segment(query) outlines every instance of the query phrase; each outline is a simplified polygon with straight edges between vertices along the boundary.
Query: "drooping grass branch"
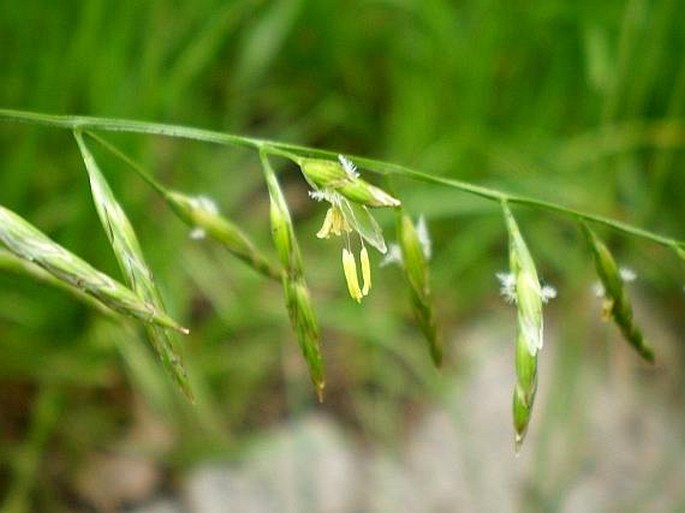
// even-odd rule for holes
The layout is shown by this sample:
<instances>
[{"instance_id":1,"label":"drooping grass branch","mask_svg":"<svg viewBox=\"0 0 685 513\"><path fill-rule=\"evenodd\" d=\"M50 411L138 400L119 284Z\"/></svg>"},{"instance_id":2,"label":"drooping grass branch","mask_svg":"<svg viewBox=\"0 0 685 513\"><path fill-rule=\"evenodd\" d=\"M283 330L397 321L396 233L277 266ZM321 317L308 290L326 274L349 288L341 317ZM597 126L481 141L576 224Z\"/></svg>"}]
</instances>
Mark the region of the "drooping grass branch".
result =
<instances>
[{"instance_id":1,"label":"drooping grass branch","mask_svg":"<svg viewBox=\"0 0 685 513\"><path fill-rule=\"evenodd\" d=\"M73 130L83 130L137 133L164 136L227 145L251 148L272 154L292 158L303 157L335 159L339 153L304 146L269 140L247 137L215 131L184 126L130 120L81 116L55 115L6 109L0 109L0 120L13 121ZM428 183L440 185L481 197L488 200L528 206L556 213L574 219L603 225L625 234L645 239L676 250L685 251L685 241L663 235L611 218L582 211L551 202L473 184L454 179L432 175L412 168L364 157L351 156L350 158L366 169L380 174L401 176Z\"/></svg>"},{"instance_id":2,"label":"drooping grass branch","mask_svg":"<svg viewBox=\"0 0 685 513\"><path fill-rule=\"evenodd\" d=\"M431 183L496 202L502 210L509 239L509 273L498 274L506 300L517 305L516 371L517 377L512 403L517 451L520 447L529 425L538 382L538 353L543 347L542 305L557 294L553 287L540 284L533 257L509 206L516 204L565 216L580 226L589 245L602 286L604 318L613 320L631 346L647 361L654 362L654 354L635 320L623 277L609 249L589 227L590 223L604 225L623 234L648 240L670 248L685 261L685 242L602 216L584 212L555 203L433 175L399 165L361 157L348 157L326 150L181 126L115 119L75 116L59 116L0 109L0 119L72 130L88 174L95 205L128 287L114 281L54 242L27 221L0 205L0 240L11 253L5 263L45 281L59 281L114 310L144 321L152 344L167 369L188 397L193 397L185 371L166 330L180 327L168 317L132 226L89 151L84 135L89 137L130 167L165 200L173 212L196 232L217 240L233 254L264 276L282 282L287 310L319 399L323 398L325 379L320 344L320 332L288 206L269 158L282 157L296 164L311 189L310 198L329 204L318 239L340 238L342 242L342 266L348 291L353 300L361 302L373 287L367 244L403 268L417 324L427 341L434 363L439 366L444 352L438 335L429 277L430 241L424 219L415 224L403 209L401 199L362 178L355 164L378 174ZM131 158L95 132L112 131L167 136L256 150L261 162L270 203L271 230L279 264L272 263L237 224L223 216L210 198L194 197L168 188ZM393 208L398 216L398 244L386 245L381 229L371 213L374 208ZM29 263L16 266L16 258Z\"/></svg>"}]
</instances>

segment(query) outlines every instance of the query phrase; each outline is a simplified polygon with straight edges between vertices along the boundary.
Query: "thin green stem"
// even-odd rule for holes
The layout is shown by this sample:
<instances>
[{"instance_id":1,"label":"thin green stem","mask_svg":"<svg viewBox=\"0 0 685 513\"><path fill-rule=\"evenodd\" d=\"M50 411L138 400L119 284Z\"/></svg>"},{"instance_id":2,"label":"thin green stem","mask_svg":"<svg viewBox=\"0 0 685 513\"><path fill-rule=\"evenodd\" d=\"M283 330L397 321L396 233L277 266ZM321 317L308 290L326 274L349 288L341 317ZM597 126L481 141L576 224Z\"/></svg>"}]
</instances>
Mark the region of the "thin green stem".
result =
<instances>
[{"instance_id":1,"label":"thin green stem","mask_svg":"<svg viewBox=\"0 0 685 513\"><path fill-rule=\"evenodd\" d=\"M0 109L0 120L12 121L75 130L83 130L103 144L101 139L89 132L95 130L149 134L194 140L225 145L231 145L255 149L263 153L284 157L297 162L302 157L335 159L339 153L309 147L275 141L246 137L209 130L183 126L128 120L80 116L63 116L5 109ZM584 212L553 203L526 196L513 194L453 179L431 175L417 170L394 164L362 157L350 156L361 167L380 174L402 176L419 181L449 187L493 201L523 205L556 213L577 220L582 220L603 225L620 232L654 242L672 248L685 248L685 241L665 236L625 223L606 217ZM146 173L141 175L155 187L154 180ZM137 164L134 168L141 174L141 169ZM110 149L105 142L105 147Z\"/></svg>"},{"instance_id":2,"label":"thin green stem","mask_svg":"<svg viewBox=\"0 0 685 513\"><path fill-rule=\"evenodd\" d=\"M0 109L0 120L6 120L73 130L79 129L83 131L96 130L118 132L139 133L188 139L219 144L227 144L260 149L267 141L232 135L214 131L182 126L156 123L151 123L132 120L77 116L54 115L5 109Z\"/></svg>"},{"instance_id":3,"label":"thin green stem","mask_svg":"<svg viewBox=\"0 0 685 513\"><path fill-rule=\"evenodd\" d=\"M133 169L133 171L159 193L163 195L166 193L166 189L155 179L151 175L148 171L115 146L91 131L87 131L86 134L93 139L104 148Z\"/></svg>"}]
</instances>

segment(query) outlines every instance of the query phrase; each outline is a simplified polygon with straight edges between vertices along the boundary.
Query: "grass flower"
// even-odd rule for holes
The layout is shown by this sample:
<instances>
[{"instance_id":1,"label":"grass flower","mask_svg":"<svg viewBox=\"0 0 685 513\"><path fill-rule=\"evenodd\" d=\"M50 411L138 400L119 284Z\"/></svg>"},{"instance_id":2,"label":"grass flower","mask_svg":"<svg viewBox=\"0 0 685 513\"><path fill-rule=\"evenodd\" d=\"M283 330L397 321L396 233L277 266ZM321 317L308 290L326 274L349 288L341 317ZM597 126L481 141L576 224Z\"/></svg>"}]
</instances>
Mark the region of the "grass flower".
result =
<instances>
[{"instance_id":1,"label":"grass flower","mask_svg":"<svg viewBox=\"0 0 685 513\"><path fill-rule=\"evenodd\" d=\"M305 178L315 191L335 191L350 201L370 207L396 207L401 205L400 201L381 189L361 179L356 167L351 161L342 155L338 155L338 161L320 159L300 158L296 160Z\"/></svg>"},{"instance_id":2,"label":"grass flower","mask_svg":"<svg viewBox=\"0 0 685 513\"><path fill-rule=\"evenodd\" d=\"M497 273L496 276L500 283L500 294L508 304L513 304L517 302L516 289L516 276L512 273ZM548 303L550 299L556 298L557 292L553 286L547 284L545 285L541 285L540 292L541 299L543 303Z\"/></svg>"},{"instance_id":3,"label":"grass flower","mask_svg":"<svg viewBox=\"0 0 685 513\"><path fill-rule=\"evenodd\" d=\"M366 240L380 251L385 252L386 248L381 229L365 207L356 207L343 197L334 193L330 193L323 195L312 193L310 195L315 199L325 199L331 203L321 228L316 234L318 238L327 239L332 235L344 238L345 243L342 252L343 269L349 293L355 301L360 302L364 296L368 295L371 287L371 271L368 253L364 241ZM363 283L362 289L359 285L356 261L351 249L351 239L350 234L354 232L358 234L361 247L360 255ZM359 222L359 218L363 219L364 225Z\"/></svg>"},{"instance_id":4,"label":"grass flower","mask_svg":"<svg viewBox=\"0 0 685 513\"><path fill-rule=\"evenodd\" d=\"M361 204L344 195L343 190L349 183L361 182L356 166L340 154L337 163L332 161L314 161L310 159L301 164L304 170L309 169L308 182L316 188L309 193L312 199L329 203L323 223L316 235L323 240L334 236L344 238L342 253L343 271L350 296L359 303L371 290L371 268L366 242L383 254L387 253L387 247L380 227L365 204ZM355 232L358 236L360 247L359 254L363 284L359 285L356 259L352 250L352 236ZM392 198L382 190L366 184L359 187L371 187L376 198L382 194ZM400 201L393 199L386 204L377 206L398 206ZM323 170L335 178L324 179L323 176L328 176ZM335 174L330 169L337 170Z\"/></svg>"}]
</instances>

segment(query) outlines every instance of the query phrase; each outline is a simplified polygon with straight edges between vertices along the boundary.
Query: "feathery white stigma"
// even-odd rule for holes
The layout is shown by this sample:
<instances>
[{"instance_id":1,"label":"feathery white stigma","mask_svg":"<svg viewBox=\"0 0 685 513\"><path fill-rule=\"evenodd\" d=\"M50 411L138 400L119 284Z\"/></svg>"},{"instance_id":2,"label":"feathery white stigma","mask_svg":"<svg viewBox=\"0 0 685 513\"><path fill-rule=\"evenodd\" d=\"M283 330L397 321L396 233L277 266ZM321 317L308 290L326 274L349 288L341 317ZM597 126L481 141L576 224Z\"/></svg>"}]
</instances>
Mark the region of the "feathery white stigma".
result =
<instances>
[{"instance_id":1,"label":"feathery white stigma","mask_svg":"<svg viewBox=\"0 0 685 513\"><path fill-rule=\"evenodd\" d=\"M508 304L512 304L516 302L516 281L515 277L513 273L497 273L496 276L500 283L500 294L505 300Z\"/></svg>"},{"instance_id":2,"label":"feathery white stigma","mask_svg":"<svg viewBox=\"0 0 685 513\"><path fill-rule=\"evenodd\" d=\"M354 179L358 178L359 174L356 167L350 160L343 156L344 155L338 154L338 160L349 178Z\"/></svg>"}]
</instances>

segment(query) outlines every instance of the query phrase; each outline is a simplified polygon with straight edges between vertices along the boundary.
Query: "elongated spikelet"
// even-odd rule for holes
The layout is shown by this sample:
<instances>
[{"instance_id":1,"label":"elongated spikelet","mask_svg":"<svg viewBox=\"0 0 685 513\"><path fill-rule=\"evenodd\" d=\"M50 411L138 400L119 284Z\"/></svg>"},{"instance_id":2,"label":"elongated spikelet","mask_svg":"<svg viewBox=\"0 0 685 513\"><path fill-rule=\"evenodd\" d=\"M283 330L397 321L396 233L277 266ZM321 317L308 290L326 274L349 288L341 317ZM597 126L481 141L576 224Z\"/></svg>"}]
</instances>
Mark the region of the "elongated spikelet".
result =
<instances>
[{"instance_id":1,"label":"elongated spikelet","mask_svg":"<svg viewBox=\"0 0 685 513\"><path fill-rule=\"evenodd\" d=\"M113 318L117 316L116 312L95 299L70 283L57 278L29 260L24 259L4 249L0 249L0 269L17 274L28 276L37 281L65 291L83 303L95 309L102 314Z\"/></svg>"},{"instance_id":2,"label":"elongated spikelet","mask_svg":"<svg viewBox=\"0 0 685 513\"><path fill-rule=\"evenodd\" d=\"M270 214L272 235L281 263L285 270L283 281L287 309L292 327L297 336L301 351L307 363L311 380L314 386L318 399L322 401L325 384L323 362L320 350L320 335L317 321L311 302L310 294L304 278L301 255L294 231L289 211L276 176L265 154L261 154L261 161L270 198Z\"/></svg>"},{"instance_id":3,"label":"elongated spikelet","mask_svg":"<svg viewBox=\"0 0 685 513\"><path fill-rule=\"evenodd\" d=\"M437 324L431 295L428 263L425 245L411 219L408 215L402 214L398 223L398 239L401 252L401 260L406 278L409 285L413 314L420 329L427 341L432 359L435 365L439 367L442 363L443 355L443 347L442 342L437 333Z\"/></svg>"},{"instance_id":4,"label":"elongated spikelet","mask_svg":"<svg viewBox=\"0 0 685 513\"><path fill-rule=\"evenodd\" d=\"M538 354L543 345L543 321L542 312L543 294L533 260L513 215L507 205L503 202L502 206L509 237L509 255L510 271L513 281L513 292L517 310L516 367L516 381L513 399L513 413L515 432L515 448L518 453L524 440L531 417L534 400L537 388L537 376Z\"/></svg>"},{"instance_id":5,"label":"elongated spikelet","mask_svg":"<svg viewBox=\"0 0 685 513\"><path fill-rule=\"evenodd\" d=\"M222 244L227 250L262 274L272 279L281 280L282 272L258 251L256 247L246 234L235 224L219 213L212 209L206 208L204 203L196 198L176 191L164 190L163 194L168 204L181 220L191 227L202 229L208 236Z\"/></svg>"},{"instance_id":6,"label":"elongated spikelet","mask_svg":"<svg viewBox=\"0 0 685 513\"><path fill-rule=\"evenodd\" d=\"M80 134L77 130L74 135L78 144L88 175L94 203L99 217L124 277L134 291L145 301L153 305L160 311L164 311L163 301L154 281L152 273L144 258L139 242L131 223L113 194L111 189ZM173 377L184 394L192 401L193 396L187 376L180 357L176 350L172 339L165 330L155 326L146 326L148 337L153 347L169 373Z\"/></svg>"},{"instance_id":7,"label":"elongated spikelet","mask_svg":"<svg viewBox=\"0 0 685 513\"><path fill-rule=\"evenodd\" d=\"M58 279L82 291L116 312L183 333L188 331L150 303L145 301L128 288L109 276L95 269L89 264L52 240L35 227L13 212L0 205L0 241L15 255L37 265Z\"/></svg>"},{"instance_id":8,"label":"elongated spikelet","mask_svg":"<svg viewBox=\"0 0 685 513\"><path fill-rule=\"evenodd\" d=\"M520 338L523 336L519 333L517 337L515 362L517 379L515 386L513 397L513 413L515 432L515 449L519 451L525 437L532 413L533 405L537 389L537 378L538 356L532 357L528 351L526 342Z\"/></svg>"},{"instance_id":9,"label":"elongated spikelet","mask_svg":"<svg viewBox=\"0 0 685 513\"><path fill-rule=\"evenodd\" d=\"M527 345L529 353L533 356L543 347L543 319L542 312L543 294L534 262L511 211L505 203L503 208L509 236L509 249L510 269L515 281L515 298L517 306L517 325L519 330L523 335L523 340Z\"/></svg>"},{"instance_id":10,"label":"elongated spikelet","mask_svg":"<svg viewBox=\"0 0 685 513\"><path fill-rule=\"evenodd\" d=\"M633 319L633 312L631 303L625 291L621 272L608 248L584 222L581 226L593 256L596 270L604 288L604 300L603 311L607 316L612 318L629 344L646 360L652 363L654 362L654 352L644 339L642 332Z\"/></svg>"},{"instance_id":11,"label":"elongated spikelet","mask_svg":"<svg viewBox=\"0 0 685 513\"><path fill-rule=\"evenodd\" d=\"M323 362L319 346L320 334L309 291L303 278L291 280L284 278L283 282L286 299L286 305L290 321L296 333L302 353L308 366L311 380L314 385L319 402L323 400L325 381Z\"/></svg>"}]
</instances>

